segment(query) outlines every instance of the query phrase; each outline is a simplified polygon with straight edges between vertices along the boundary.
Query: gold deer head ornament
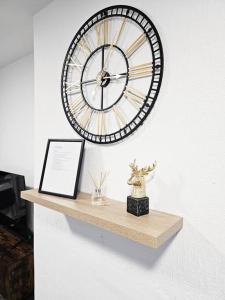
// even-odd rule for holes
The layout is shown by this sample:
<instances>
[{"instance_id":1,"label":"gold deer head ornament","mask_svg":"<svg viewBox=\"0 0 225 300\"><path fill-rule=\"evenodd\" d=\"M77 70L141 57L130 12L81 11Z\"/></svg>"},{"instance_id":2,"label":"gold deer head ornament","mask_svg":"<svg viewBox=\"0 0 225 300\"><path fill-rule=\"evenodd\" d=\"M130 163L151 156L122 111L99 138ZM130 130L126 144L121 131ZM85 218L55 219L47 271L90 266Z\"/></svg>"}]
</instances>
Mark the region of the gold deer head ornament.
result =
<instances>
[{"instance_id":1,"label":"gold deer head ornament","mask_svg":"<svg viewBox=\"0 0 225 300\"><path fill-rule=\"evenodd\" d=\"M155 169L156 165L156 162L143 168L139 169L138 170L138 166L136 164L136 160L135 158L134 162L129 165L132 171L131 175L127 182L128 184L133 186L132 195L130 196L137 198L142 198L146 196L145 187L145 176L146 176Z\"/></svg>"}]
</instances>

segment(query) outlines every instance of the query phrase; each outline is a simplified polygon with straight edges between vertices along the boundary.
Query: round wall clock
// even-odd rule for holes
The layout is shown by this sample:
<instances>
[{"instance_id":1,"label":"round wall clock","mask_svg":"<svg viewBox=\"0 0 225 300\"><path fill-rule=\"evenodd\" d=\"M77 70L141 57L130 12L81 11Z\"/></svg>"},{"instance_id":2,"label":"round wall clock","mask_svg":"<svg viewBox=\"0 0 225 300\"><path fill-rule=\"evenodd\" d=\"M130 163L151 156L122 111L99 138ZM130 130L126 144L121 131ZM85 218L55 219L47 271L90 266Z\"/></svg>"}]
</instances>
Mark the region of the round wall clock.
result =
<instances>
[{"instance_id":1,"label":"round wall clock","mask_svg":"<svg viewBox=\"0 0 225 300\"><path fill-rule=\"evenodd\" d=\"M135 131L143 122L152 110L158 95L162 79L163 69L163 51L159 35L154 25L144 13L137 9L130 6L119 5L106 8L95 14L84 23L71 42L64 61L61 80L61 91L64 110L70 124L77 133L88 141L101 144L113 143L123 139Z\"/></svg>"}]
</instances>

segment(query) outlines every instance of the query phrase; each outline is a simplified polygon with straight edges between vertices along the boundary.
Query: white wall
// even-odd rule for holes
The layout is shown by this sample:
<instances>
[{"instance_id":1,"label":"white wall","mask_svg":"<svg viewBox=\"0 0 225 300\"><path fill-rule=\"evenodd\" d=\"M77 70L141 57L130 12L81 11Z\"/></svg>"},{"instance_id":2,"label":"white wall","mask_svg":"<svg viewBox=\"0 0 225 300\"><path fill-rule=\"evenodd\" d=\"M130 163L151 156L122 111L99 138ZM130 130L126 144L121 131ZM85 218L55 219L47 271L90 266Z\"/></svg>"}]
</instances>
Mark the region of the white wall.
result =
<instances>
[{"instance_id":1,"label":"white wall","mask_svg":"<svg viewBox=\"0 0 225 300\"><path fill-rule=\"evenodd\" d=\"M225 91L224 86L225 40L222 33L225 26L225 2L217 0L182 1L144 0L130 0L122 3L136 6L147 14L155 24L161 36L165 57L165 70L162 88L155 108L143 127L135 134L120 144L109 146L97 146L87 142L81 189L85 191L91 190L87 170L93 171L99 168L111 169L111 174L108 183L108 195L125 201L126 197L129 192L126 182L129 173L128 164L135 156L141 165L157 160L158 165L154 180L148 185L151 207L179 214L184 217L184 229L160 250L153 250L65 216L38 206L35 207L35 274L36 300L79 299L134 300L138 299L225 300L225 294L225 207L224 194L225 162L224 158L225 146ZM95 12L106 6L113 5L113 1L94 1L56 0L34 18L35 45L34 49L35 69L35 185L38 187L47 138L77 138L63 112L60 95L60 77L64 56L72 38L83 22Z\"/></svg>"},{"instance_id":2,"label":"white wall","mask_svg":"<svg viewBox=\"0 0 225 300\"><path fill-rule=\"evenodd\" d=\"M16 173L23 175L25 175L26 185L33 187L33 113L34 91L34 78L33 55L29 55L1 69L0 70L0 170Z\"/></svg>"}]
</instances>

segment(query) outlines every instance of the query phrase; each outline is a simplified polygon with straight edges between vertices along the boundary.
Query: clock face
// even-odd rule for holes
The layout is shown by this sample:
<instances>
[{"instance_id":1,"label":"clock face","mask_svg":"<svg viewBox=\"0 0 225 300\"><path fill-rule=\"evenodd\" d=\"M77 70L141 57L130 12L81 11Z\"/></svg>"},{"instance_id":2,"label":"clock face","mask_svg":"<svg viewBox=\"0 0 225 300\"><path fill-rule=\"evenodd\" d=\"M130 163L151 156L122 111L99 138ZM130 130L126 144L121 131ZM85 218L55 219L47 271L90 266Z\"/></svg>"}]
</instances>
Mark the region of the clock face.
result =
<instances>
[{"instance_id":1,"label":"clock face","mask_svg":"<svg viewBox=\"0 0 225 300\"><path fill-rule=\"evenodd\" d=\"M76 132L88 141L104 144L117 142L134 132L143 122L154 106L161 85L163 69L163 54L161 42L157 31L153 24L145 14L132 7L119 5L106 8L100 11L87 20L74 37L67 52L64 62L61 81L61 91L64 110L69 122Z\"/></svg>"}]
</instances>

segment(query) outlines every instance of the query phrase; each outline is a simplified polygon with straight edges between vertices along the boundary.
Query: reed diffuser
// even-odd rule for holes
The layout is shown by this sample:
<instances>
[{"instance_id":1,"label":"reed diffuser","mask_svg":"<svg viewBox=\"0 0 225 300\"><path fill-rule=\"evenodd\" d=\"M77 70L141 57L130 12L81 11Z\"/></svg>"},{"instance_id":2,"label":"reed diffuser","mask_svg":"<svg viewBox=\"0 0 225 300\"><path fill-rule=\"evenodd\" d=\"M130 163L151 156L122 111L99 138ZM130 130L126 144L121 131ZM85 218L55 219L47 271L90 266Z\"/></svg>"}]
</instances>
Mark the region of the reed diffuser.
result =
<instances>
[{"instance_id":1,"label":"reed diffuser","mask_svg":"<svg viewBox=\"0 0 225 300\"><path fill-rule=\"evenodd\" d=\"M94 184L94 188L92 194L92 204L94 205L98 205L98 206L102 205L106 205L106 203L103 190L104 190L104 185L107 177L109 173L110 172L101 172L100 175L100 177L98 178L93 177L91 174L89 174L93 184Z\"/></svg>"}]
</instances>

